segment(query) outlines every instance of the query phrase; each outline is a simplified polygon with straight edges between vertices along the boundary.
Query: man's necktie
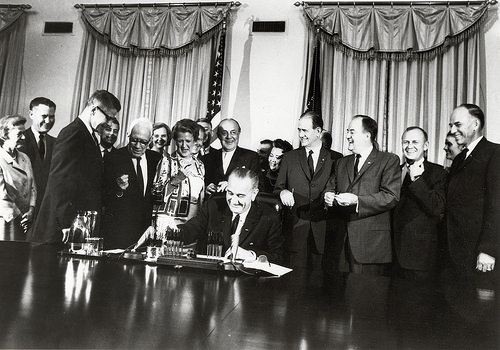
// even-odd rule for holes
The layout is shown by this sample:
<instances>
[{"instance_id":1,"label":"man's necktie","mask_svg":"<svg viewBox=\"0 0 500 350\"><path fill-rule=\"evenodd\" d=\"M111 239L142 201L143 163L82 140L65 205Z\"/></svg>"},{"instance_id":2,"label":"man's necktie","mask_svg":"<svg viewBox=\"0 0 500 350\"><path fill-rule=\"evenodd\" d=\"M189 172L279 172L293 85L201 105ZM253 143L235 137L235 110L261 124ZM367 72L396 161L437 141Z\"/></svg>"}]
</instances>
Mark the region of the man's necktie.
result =
<instances>
[{"instance_id":1,"label":"man's necktie","mask_svg":"<svg viewBox=\"0 0 500 350\"><path fill-rule=\"evenodd\" d=\"M38 147L39 149L40 158L43 160L45 156L45 142L44 140L45 136L44 134L40 134L39 137Z\"/></svg>"},{"instance_id":2,"label":"man's necktie","mask_svg":"<svg viewBox=\"0 0 500 350\"><path fill-rule=\"evenodd\" d=\"M358 170L359 164L360 154L356 154L355 156L354 171L354 177L356 177L358 175L359 169Z\"/></svg>"},{"instance_id":3,"label":"man's necktie","mask_svg":"<svg viewBox=\"0 0 500 350\"><path fill-rule=\"evenodd\" d=\"M238 246L239 244L239 236L236 235L236 231L239 223L240 216L238 213L232 221L231 228L231 248L232 260L236 259Z\"/></svg>"},{"instance_id":4,"label":"man's necktie","mask_svg":"<svg viewBox=\"0 0 500 350\"><path fill-rule=\"evenodd\" d=\"M314 175L314 165L312 156L313 152L311 149L309 152L308 158L307 156L307 161L311 177Z\"/></svg>"},{"instance_id":5,"label":"man's necktie","mask_svg":"<svg viewBox=\"0 0 500 350\"><path fill-rule=\"evenodd\" d=\"M404 176L403 187L405 188L407 187L412 183L409 171L406 174L405 178Z\"/></svg>"},{"instance_id":6,"label":"man's necktie","mask_svg":"<svg viewBox=\"0 0 500 350\"><path fill-rule=\"evenodd\" d=\"M140 191L141 194L144 195L144 183L142 170L140 164L141 158L135 158L137 162L136 165L137 177L138 187Z\"/></svg>"}]
</instances>

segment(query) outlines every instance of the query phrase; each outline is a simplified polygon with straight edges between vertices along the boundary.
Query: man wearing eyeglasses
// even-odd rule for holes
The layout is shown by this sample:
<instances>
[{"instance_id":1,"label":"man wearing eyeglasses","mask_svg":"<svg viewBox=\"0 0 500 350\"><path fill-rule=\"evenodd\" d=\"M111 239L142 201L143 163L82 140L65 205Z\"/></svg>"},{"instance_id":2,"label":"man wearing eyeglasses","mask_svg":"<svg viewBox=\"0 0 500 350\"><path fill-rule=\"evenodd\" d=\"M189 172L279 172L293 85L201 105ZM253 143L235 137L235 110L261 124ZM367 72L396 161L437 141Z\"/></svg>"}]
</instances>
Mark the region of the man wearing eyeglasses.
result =
<instances>
[{"instance_id":1,"label":"man wearing eyeglasses","mask_svg":"<svg viewBox=\"0 0 500 350\"><path fill-rule=\"evenodd\" d=\"M101 194L102 188L102 159L96 134L98 125L115 116L121 110L121 105L118 99L108 91L102 90L97 90L90 97L85 108L77 118L61 130L55 142L46 190L33 230L29 233L28 240L37 243L61 244L63 237L63 232L68 232L78 210L93 210L101 212L102 202Z\"/></svg>"},{"instance_id":2,"label":"man wearing eyeglasses","mask_svg":"<svg viewBox=\"0 0 500 350\"><path fill-rule=\"evenodd\" d=\"M233 119L229 118L221 121L217 129L217 134L222 146L221 150L215 150L204 156L202 160L205 166L205 180L206 190L208 194L212 194L216 192L224 192L227 186L227 178L229 173L234 169L238 167L244 167L252 170L259 174L260 170L259 159L257 153L253 151L239 147L239 138L241 131L239 123Z\"/></svg>"},{"instance_id":3,"label":"man wearing eyeglasses","mask_svg":"<svg viewBox=\"0 0 500 350\"><path fill-rule=\"evenodd\" d=\"M104 240L104 244L107 249L121 248L125 249L135 243L151 223L153 202L151 193L151 189L157 165L161 158L160 154L147 148L152 138L153 126L147 118L141 118L134 121L130 130L128 145L106 155L104 159L104 202L105 212L102 229Z\"/></svg>"}]
</instances>

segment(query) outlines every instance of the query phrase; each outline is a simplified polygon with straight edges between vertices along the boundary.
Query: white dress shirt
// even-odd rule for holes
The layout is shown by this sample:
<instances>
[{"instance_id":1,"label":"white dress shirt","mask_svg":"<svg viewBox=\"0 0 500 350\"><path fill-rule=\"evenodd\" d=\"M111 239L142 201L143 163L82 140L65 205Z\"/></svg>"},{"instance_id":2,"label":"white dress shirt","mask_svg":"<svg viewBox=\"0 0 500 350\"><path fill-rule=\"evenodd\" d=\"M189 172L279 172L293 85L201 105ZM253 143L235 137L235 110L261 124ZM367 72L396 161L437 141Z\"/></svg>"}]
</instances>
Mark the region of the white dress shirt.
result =
<instances>
[{"instance_id":1,"label":"white dress shirt","mask_svg":"<svg viewBox=\"0 0 500 350\"><path fill-rule=\"evenodd\" d=\"M231 151L228 152L222 151L222 157L223 173L226 174L228 168L232 158L236 149L236 148Z\"/></svg>"},{"instance_id":2,"label":"white dress shirt","mask_svg":"<svg viewBox=\"0 0 500 350\"><path fill-rule=\"evenodd\" d=\"M306 159L309 155L309 151L311 150L313 151L312 156L314 168L315 171L318 163L318 162L320 151L323 145L320 141L317 146L313 147L306 146L305 149L306 155Z\"/></svg>"},{"instance_id":3,"label":"white dress shirt","mask_svg":"<svg viewBox=\"0 0 500 350\"><path fill-rule=\"evenodd\" d=\"M373 150L373 146L366 150L358 154L360 155L360 156L358 164L358 172L361 170L363 165L372 151Z\"/></svg>"},{"instance_id":4,"label":"white dress shirt","mask_svg":"<svg viewBox=\"0 0 500 350\"><path fill-rule=\"evenodd\" d=\"M465 159L467 159L468 155L469 157L470 155L477 145L481 140L483 137L484 136L480 136L480 137L470 143L467 147L468 151L467 151Z\"/></svg>"},{"instance_id":5,"label":"white dress shirt","mask_svg":"<svg viewBox=\"0 0 500 350\"><path fill-rule=\"evenodd\" d=\"M140 159L140 165L143 177L143 185L144 183L143 196L146 192L147 182L148 176L147 161L146 156L147 155L143 154ZM136 176L137 174L137 162L136 158L131 158L131 159L133 163L134 170L136 171Z\"/></svg>"}]
</instances>

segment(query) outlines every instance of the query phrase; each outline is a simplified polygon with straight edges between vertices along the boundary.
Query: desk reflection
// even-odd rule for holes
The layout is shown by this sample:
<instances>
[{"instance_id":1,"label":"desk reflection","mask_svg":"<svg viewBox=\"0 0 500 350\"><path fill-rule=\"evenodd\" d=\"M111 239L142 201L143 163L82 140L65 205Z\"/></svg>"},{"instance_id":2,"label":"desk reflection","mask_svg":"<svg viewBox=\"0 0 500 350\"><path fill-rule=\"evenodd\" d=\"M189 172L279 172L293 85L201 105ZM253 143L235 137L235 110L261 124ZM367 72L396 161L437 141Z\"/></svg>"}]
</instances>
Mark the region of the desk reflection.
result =
<instances>
[{"instance_id":1,"label":"desk reflection","mask_svg":"<svg viewBox=\"0 0 500 350\"><path fill-rule=\"evenodd\" d=\"M333 288L324 288L322 276L295 271L280 278L259 278L219 272L157 267L133 262L77 259L58 256L52 248L44 246L31 248L28 244L0 242L0 309L0 348L38 348L221 349L229 348L276 349L356 348L405 349L498 349L498 328L496 298L480 299L481 294L452 285L434 284L372 276L344 275L331 282Z\"/></svg>"}]
</instances>

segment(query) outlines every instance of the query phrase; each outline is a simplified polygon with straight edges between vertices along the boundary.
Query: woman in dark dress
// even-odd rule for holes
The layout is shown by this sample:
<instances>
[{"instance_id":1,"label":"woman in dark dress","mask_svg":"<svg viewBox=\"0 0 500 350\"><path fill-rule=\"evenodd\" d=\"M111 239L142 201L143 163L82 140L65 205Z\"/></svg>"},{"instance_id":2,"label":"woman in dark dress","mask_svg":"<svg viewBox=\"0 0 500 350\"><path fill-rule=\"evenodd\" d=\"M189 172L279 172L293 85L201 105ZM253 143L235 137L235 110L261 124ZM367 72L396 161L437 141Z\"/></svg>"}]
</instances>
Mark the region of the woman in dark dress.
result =
<instances>
[{"instance_id":1,"label":"woman in dark dress","mask_svg":"<svg viewBox=\"0 0 500 350\"><path fill-rule=\"evenodd\" d=\"M277 139L273 141L273 147L270 154L268 158L269 165L269 169L262 179L261 192L272 193L274 189L274 187L278 174L283 154L293 149L292 145L287 141L281 139Z\"/></svg>"}]
</instances>

